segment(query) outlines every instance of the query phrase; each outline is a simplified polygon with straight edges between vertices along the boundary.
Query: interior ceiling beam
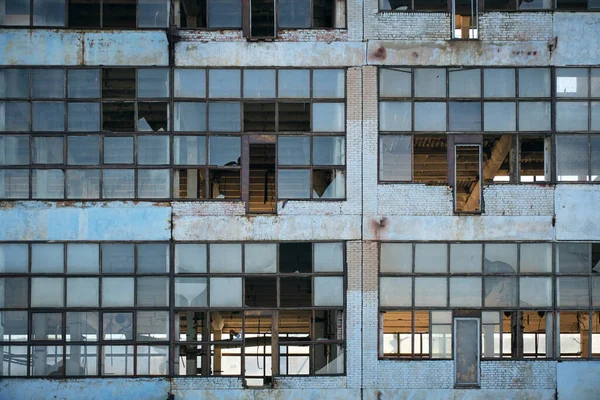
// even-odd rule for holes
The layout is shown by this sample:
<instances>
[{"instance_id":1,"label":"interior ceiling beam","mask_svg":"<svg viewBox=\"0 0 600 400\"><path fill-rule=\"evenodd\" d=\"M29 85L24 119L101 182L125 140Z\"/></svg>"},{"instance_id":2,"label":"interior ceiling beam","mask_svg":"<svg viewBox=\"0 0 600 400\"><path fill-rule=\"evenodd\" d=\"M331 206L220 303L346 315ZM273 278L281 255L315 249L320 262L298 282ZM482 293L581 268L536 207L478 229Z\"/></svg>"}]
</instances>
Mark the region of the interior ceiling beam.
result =
<instances>
[{"instance_id":1,"label":"interior ceiling beam","mask_svg":"<svg viewBox=\"0 0 600 400\"><path fill-rule=\"evenodd\" d=\"M500 139L495 143L490 156L483 167L483 180L491 179L497 174L510 150L511 144L511 135L502 135ZM479 180L472 186L469 194L464 206L464 211L475 211L480 199L481 176Z\"/></svg>"}]
</instances>

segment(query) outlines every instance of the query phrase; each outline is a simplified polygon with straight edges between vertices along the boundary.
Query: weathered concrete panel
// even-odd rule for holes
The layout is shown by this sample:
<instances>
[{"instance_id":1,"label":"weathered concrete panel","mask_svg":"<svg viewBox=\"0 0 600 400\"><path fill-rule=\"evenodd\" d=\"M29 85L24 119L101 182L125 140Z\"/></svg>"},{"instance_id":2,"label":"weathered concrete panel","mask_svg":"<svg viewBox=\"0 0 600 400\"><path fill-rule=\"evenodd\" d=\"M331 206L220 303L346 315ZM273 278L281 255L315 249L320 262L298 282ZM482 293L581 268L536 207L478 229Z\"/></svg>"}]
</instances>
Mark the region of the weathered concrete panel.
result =
<instances>
[{"instance_id":1,"label":"weathered concrete panel","mask_svg":"<svg viewBox=\"0 0 600 400\"><path fill-rule=\"evenodd\" d=\"M371 218L365 216L364 225L364 240L398 240L451 241L449 240L466 241L509 240L532 240L549 241L553 240L554 234L551 216L534 216L520 217L498 216L388 216Z\"/></svg>"},{"instance_id":2,"label":"weathered concrete panel","mask_svg":"<svg viewBox=\"0 0 600 400\"><path fill-rule=\"evenodd\" d=\"M0 241L49 240L69 241L74 240L158 240L170 240L170 229L171 209L167 206L150 203L115 202L105 203L72 203L67 206L60 203L32 202L23 202L9 203L0 203Z\"/></svg>"},{"instance_id":3,"label":"weathered concrete panel","mask_svg":"<svg viewBox=\"0 0 600 400\"><path fill-rule=\"evenodd\" d=\"M4 400L14 399L25 400L106 400L110 399L127 400L167 400L169 389L169 382L165 379L116 379L106 378L104 379L58 380L28 380L7 379L0 381L0 398Z\"/></svg>"},{"instance_id":4,"label":"weathered concrete panel","mask_svg":"<svg viewBox=\"0 0 600 400\"><path fill-rule=\"evenodd\" d=\"M0 65L42 65L46 66L99 65L130 65L141 66L168 65L168 43L165 32L159 31L122 31L84 32L78 31L33 29L35 30L2 30L0 37Z\"/></svg>"},{"instance_id":5,"label":"weathered concrete panel","mask_svg":"<svg viewBox=\"0 0 600 400\"><path fill-rule=\"evenodd\" d=\"M556 188L555 193L556 235L556 240L598 240L600 237L600 213L598 208L600 204L600 192L596 186L584 185L559 184Z\"/></svg>"},{"instance_id":6,"label":"weathered concrete panel","mask_svg":"<svg viewBox=\"0 0 600 400\"><path fill-rule=\"evenodd\" d=\"M520 66L545 66L550 62L550 53L547 43L542 41L528 42L501 42L463 41L459 40L449 41L387 41L373 40L368 42L367 63L371 65L413 65L417 66L428 65L450 66L454 65L465 66L499 66L503 65Z\"/></svg>"},{"instance_id":7,"label":"weathered concrete panel","mask_svg":"<svg viewBox=\"0 0 600 400\"><path fill-rule=\"evenodd\" d=\"M554 15L554 34L557 40L556 44L556 48L553 54L552 64L557 66L568 65L596 65L600 64L600 46L597 45L600 41L600 13L578 13L556 12Z\"/></svg>"},{"instance_id":8,"label":"weathered concrete panel","mask_svg":"<svg viewBox=\"0 0 600 400\"><path fill-rule=\"evenodd\" d=\"M253 66L279 66L310 67L356 66L364 64L364 44L357 42L334 42L330 43L320 42L305 42L301 43L279 42L230 42L226 43L220 42L205 43L191 42L178 42L176 46L175 62L177 66L219 66L230 67Z\"/></svg>"},{"instance_id":9,"label":"weathered concrete panel","mask_svg":"<svg viewBox=\"0 0 600 400\"><path fill-rule=\"evenodd\" d=\"M244 217L206 216L202 217L194 216L180 216L174 215L173 222L173 239L177 241L273 241L300 240L360 240L361 222L361 216L329 216L325 218L321 216L300 215L294 216L252 216Z\"/></svg>"},{"instance_id":10,"label":"weathered concrete panel","mask_svg":"<svg viewBox=\"0 0 600 400\"><path fill-rule=\"evenodd\" d=\"M381 390L371 390L365 391L365 400L388 400L392 399L413 400L424 400L428 399L445 400L453 400L457 399L466 400L478 400L482 399L491 400L508 400L517 399L540 400L550 400L554 399L554 390L464 390L442 389L437 390L431 389L385 389Z\"/></svg>"},{"instance_id":11,"label":"weathered concrete panel","mask_svg":"<svg viewBox=\"0 0 600 400\"><path fill-rule=\"evenodd\" d=\"M595 400L600 398L600 362L594 362L585 361L581 362L566 362L557 364L557 387L558 399L563 400L569 399L586 400Z\"/></svg>"},{"instance_id":12,"label":"weathered concrete panel","mask_svg":"<svg viewBox=\"0 0 600 400\"><path fill-rule=\"evenodd\" d=\"M248 389L244 390L177 390L173 392L176 400L218 399L229 400L266 400L275 399L298 400L304 400L308 399L315 400L356 400L360 399L360 390L336 389L325 389L319 388L317 389L276 389L268 390L262 389L252 390Z\"/></svg>"}]
</instances>

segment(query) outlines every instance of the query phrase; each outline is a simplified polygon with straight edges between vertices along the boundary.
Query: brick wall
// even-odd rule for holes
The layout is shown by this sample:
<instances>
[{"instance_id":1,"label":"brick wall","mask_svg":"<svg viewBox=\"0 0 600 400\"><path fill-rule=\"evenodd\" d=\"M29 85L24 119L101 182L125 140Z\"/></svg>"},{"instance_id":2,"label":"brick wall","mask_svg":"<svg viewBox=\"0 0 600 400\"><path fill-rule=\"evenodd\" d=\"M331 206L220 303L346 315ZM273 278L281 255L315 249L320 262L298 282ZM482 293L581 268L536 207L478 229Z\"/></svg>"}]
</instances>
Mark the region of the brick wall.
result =
<instances>
[{"instance_id":1,"label":"brick wall","mask_svg":"<svg viewBox=\"0 0 600 400\"><path fill-rule=\"evenodd\" d=\"M363 144L362 148L363 166L363 213L365 216L377 214L377 192L379 188L377 184L378 174L378 101L377 97L378 91L378 80L377 67L373 66L365 66L363 69L363 83L364 87L363 98Z\"/></svg>"},{"instance_id":2,"label":"brick wall","mask_svg":"<svg viewBox=\"0 0 600 400\"><path fill-rule=\"evenodd\" d=\"M387 184L378 186L377 198L378 204L378 215L425 215L429 216L436 215L453 215L453 198L452 189L447 186L430 186L422 184Z\"/></svg>"},{"instance_id":3,"label":"brick wall","mask_svg":"<svg viewBox=\"0 0 600 400\"><path fill-rule=\"evenodd\" d=\"M508 185L500 184L498 185L490 185L484 188L483 194L485 215L527 216L554 216L554 186L528 185Z\"/></svg>"},{"instance_id":4,"label":"brick wall","mask_svg":"<svg viewBox=\"0 0 600 400\"><path fill-rule=\"evenodd\" d=\"M521 12L513 13L492 12L479 15L480 35L481 41L548 41L552 39L553 35L553 14L536 12L534 13Z\"/></svg>"},{"instance_id":5,"label":"brick wall","mask_svg":"<svg viewBox=\"0 0 600 400\"><path fill-rule=\"evenodd\" d=\"M481 362L481 389L552 389L556 388L556 374L557 362L553 361L489 361Z\"/></svg>"}]
</instances>

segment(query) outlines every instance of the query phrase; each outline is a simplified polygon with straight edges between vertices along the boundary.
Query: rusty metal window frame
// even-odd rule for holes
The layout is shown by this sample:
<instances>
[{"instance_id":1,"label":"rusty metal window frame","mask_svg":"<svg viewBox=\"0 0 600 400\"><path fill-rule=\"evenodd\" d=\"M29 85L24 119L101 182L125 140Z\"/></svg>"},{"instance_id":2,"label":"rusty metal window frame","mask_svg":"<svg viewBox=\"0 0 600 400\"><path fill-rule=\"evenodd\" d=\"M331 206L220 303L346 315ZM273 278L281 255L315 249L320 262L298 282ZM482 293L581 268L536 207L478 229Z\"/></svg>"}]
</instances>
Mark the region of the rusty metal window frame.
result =
<instances>
[{"instance_id":1,"label":"rusty metal window frame","mask_svg":"<svg viewBox=\"0 0 600 400\"><path fill-rule=\"evenodd\" d=\"M169 376L174 377L187 375L175 374L175 364L179 356L176 352L177 346L213 344L213 340L181 341L176 335L176 315L181 311L213 312L218 311L253 312L305 311L310 313L314 322L318 312L333 311L341 312L337 335L342 337L324 340L316 337L316 331L311 322L310 340L285 343L288 345L307 345L310 349L309 355L311 363L308 376L344 376L346 372L346 322L347 258L345 241L334 241L304 242L311 245L311 271L302 273L284 273L279 271L279 245L285 242L237 242L241 248L241 272L230 273L220 272L210 272L210 245L222 244L226 242L103 241L39 242L22 242L6 241L0 245L25 245L27 249L26 271L0 273L0 279L26 279L27 299L24 307L0 307L0 313L13 311L27 313L27 332L24 340L10 340L10 336L0 337L0 347L27 347L24 361L28 362L25 375L5 375L5 377L21 378L78 379L85 377ZM311 306L287 307L278 305L274 307L253 307L245 305L233 308L210 306L210 284L206 287L207 307L175 307L175 279L184 277L196 277L211 278L238 278L242 281L241 290L242 300L245 304L245 279L270 277L278 279L303 277L311 280ZM94 363L96 375L66 375L64 370L51 375L33 375L31 362L35 346L55 347L61 350L60 358L64 365L68 346L96 346ZM276 273L245 273L245 246L250 244L273 244L277 246ZM62 280L62 307L35 307L31 305L32 278L53 278ZM175 271L176 245L206 244L206 273L179 273ZM98 314L98 326L96 330L96 340L67 340L66 315L70 312L89 312ZM132 306L103 306L102 283L107 278L132 278L134 287ZM98 280L97 306L69 306L67 302L67 278L90 278ZM131 374L117 375L103 373L103 350L112 346L133 346L131 355L134 364ZM32 272L32 246L50 244L62 246L62 272ZM167 327L168 334L166 339L146 340L138 338L137 317L139 312L157 312L168 313ZM98 270L94 272L68 272L68 245L90 244L98 246L97 262ZM138 294L138 282L139 278L164 278L168 283L168 293L167 304L158 306L139 305ZM133 272L103 272L103 245L128 245L133 247L132 264ZM342 304L333 306L315 306L314 301L314 279L320 277L336 277L342 280ZM345 358L343 372L330 374L316 374L314 362L314 349L321 345L338 346L342 349L341 356ZM159 346L167 348L167 361L164 373L149 375L138 374L138 353L138 347ZM338 271L315 271L315 244L342 244L342 269ZM168 251L167 270L162 272L139 271L140 247L146 245L164 245ZM132 313L130 322L131 339L110 340L104 337L103 317L104 313ZM33 339L33 316L37 313L47 313L60 314L61 322L60 339ZM240 376L245 376L243 362ZM277 283L277 298L279 298L279 283ZM244 360L243 345L240 354ZM15 358L21 358L18 353Z\"/></svg>"},{"instance_id":2,"label":"rusty metal window frame","mask_svg":"<svg viewBox=\"0 0 600 400\"><path fill-rule=\"evenodd\" d=\"M378 353L380 359L423 359L423 355L416 353L413 348L411 355L383 354L383 314L387 311L402 311L406 312L423 311L446 311L461 312L465 310L476 312L495 312L500 314L500 337L511 332L503 330L502 315L514 315L521 319L524 312L545 313L553 318L543 330L546 337L546 351L542 354L536 350L535 354L525 354L523 348L524 327L518 327L515 350L503 349L503 342L500 338L499 354L492 357L482 356L482 360L507 359L539 360L568 359L560 356L559 343L560 328L555 318L562 312L590 313L591 317L600 315L600 311L598 294L593 294L593 288L597 288L598 280L591 268L595 267L593 263L592 248L596 252L600 250L600 242L576 242L589 246L589 259L590 269L580 273L569 272L565 273L558 272L558 246L567 245L574 242L380 242L378 248L378 282L387 277L400 277L410 279L412 287L411 294L411 306L381 306L381 292L379 297L379 338ZM451 305L450 280L452 278L481 277L481 307L460 307ZM447 297L445 306L415 306L415 278L437 277L446 279L446 289ZM451 245L468 244L479 245L481 249L481 270L476 273L451 273ZM443 272L427 273L415 271L416 246L423 244L441 244L446 246L446 264ZM578 277L587 280L587 305L576 307L571 305L563 306L558 305L558 283L561 277L566 278ZM516 263L514 272L490 272L485 270L486 246L502 244L515 246ZM550 306L523 305L521 299L521 278L545 278L551 280ZM395 244L409 245L411 249L410 260L410 272L385 272L381 271L382 246ZM551 269L544 272L531 272L521 271L522 246L532 244L549 244ZM511 278L515 279L514 304L486 305L486 278ZM576 359L597 359L600 354L592 354L592 330L590 329L589 343L590 347L588 357ZM414 323L410 334L415 335ZM432 349L430 337L430 350Z\"/></svg>"}]
</instances>

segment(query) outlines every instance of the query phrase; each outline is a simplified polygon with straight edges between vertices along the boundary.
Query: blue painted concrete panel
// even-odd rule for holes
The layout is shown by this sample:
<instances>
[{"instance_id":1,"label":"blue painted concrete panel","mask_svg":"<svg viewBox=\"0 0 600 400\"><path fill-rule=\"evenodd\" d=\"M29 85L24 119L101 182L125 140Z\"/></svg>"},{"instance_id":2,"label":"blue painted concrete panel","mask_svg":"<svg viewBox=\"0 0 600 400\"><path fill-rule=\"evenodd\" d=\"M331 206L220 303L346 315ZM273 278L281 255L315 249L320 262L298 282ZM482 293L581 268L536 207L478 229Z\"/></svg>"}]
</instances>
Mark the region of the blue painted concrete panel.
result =
<instances>
[{"instance_id":1,"label":"blue painted concrete panel","mask_svg":"<svg viewBox=\"0 0 600 400\"><path fill-rule=\"evenodd\" d=\"M19 202L15 203L0 203L0 241L49 240L157 240L170 240L171 207L163 204L122 202L100 203L73 203L66 206L59 203L33 202Z\"/></svg>"},{"instance_id":2,"label":"blue painted concrete panel","mask_svg":"<svg viewBox=\"0 0 600 400\"><path fill-rule=\"evenodd\" d=\"M0 40L0 65L80 65L82 62L82 41L83 35L79 33L71 33L67 31L47 30L24 30L9 29L1 31Z\"/></svg>"},{"instance_id":3,"label":"blue painted concrete panel","mask_svg":"<svg viewBox=\"0 0 600 400\"><path fill-rule=\"evenodd\" d=\"M0 399L5 400L118 400L167 400L170 383L165 379L97 379L75 380L23 380L9 379L0 381Z\"/></svg>"},{"instance_id":4,"label":"blue painted concrete panel","mask_svg":"<svg viewBox=\"0 0 600 400\"><path fill-rule=\"evenodd\" d=\"M168 66L168 44L166 32L162 31L128 32L119 31L119 32L85 33L84 37L85 55L84 65L124 65L147 66Z\"/></svg>"},{"instance_id":5,"label":"blue painted concrete panel","mask_svg":"<svg viewBox=\"0 0 600 400\"><path fill-rule=\"evenodd\" d=\"M557 364L557 391L559 400L575 399L580 400L595 400L600 399L600 362L583 361L581 362L562 362Z\"/></svg>"}]
</instances>

